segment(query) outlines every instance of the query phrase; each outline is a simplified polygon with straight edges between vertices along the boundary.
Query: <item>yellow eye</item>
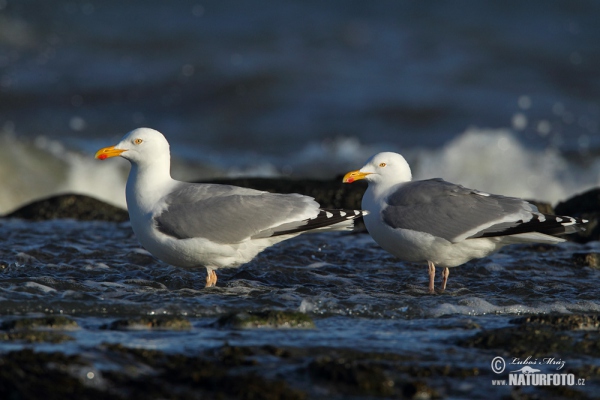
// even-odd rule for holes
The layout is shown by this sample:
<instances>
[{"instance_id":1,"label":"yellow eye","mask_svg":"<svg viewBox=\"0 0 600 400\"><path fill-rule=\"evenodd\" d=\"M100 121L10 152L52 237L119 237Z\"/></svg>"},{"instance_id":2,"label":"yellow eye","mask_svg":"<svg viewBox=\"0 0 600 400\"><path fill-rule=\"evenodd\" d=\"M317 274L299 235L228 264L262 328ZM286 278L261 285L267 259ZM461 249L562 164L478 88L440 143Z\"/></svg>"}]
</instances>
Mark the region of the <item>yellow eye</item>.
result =
<instances>
[{"instance_id":1,"label":"yellow eye","mask_svg":"<svg viewBox=\"0 0 600 400\"><path fill-rule=\"evenodd\" d=\"M386 167L387 164L383 162L379 164L379 167Z\"/></svg>"},{"instance_id":2,"label":"yellow eye","mask_svg":"<svg viewBox=\"0 0 600 400\"><path fill-rule=\"evenodd\" d=\"M134 144L138 145L142 143L143 141L142 139L138 138L137 137L134 141Z\"/></svg>"}]
</instances>

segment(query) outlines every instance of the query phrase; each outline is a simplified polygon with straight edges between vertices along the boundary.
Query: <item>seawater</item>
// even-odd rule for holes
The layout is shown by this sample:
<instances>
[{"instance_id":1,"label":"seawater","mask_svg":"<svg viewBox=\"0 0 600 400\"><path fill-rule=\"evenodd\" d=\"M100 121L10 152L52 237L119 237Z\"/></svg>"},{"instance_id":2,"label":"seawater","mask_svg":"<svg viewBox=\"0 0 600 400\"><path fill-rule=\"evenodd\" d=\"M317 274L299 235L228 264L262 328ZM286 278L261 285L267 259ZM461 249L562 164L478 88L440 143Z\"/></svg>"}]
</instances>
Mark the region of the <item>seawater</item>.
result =
<instances>
[{"instance_id":1,"label":"seawater","mask_svg":"<svg viewBox=\"0 0 600 400\"><path fill-rule=\"evenodd\" d=\"M65 220L42 222L1 220L0 239L3 244L0 254L0 308L3 319L24 315L70 315L83 327L75 335L76 341L56 346L72 349L106 340L181 351L190 346L197 348L211 347L226 340L246 344L267 344L274 337L250 331L244 333L211 327L217 317L230 312L273 310L301 311L314 316L318 331L273 333L282 344L305 346L321 343L328 346L357 347L379 351L397 351L418 346L427 331L427 344L434 340L436 330L448 325L460 328L467 321L482 322L487 328L506 324L511 317L526 314L571 313L596 313L600 311L600 289L596 286L599 270L573 264L573 253L600 251L597 241L586 245L567 243L554 246L519 245L508 247L487 258L473 261L451 270L447 293L430 296L427 291L427 265L401 263L379 247L367 234L324 233L300 236L271 247L249 263L237 269L218 270L219 282L216 288L204 289L205 272L203 268L188 270L173 267L156 260L139 246L128 223L84 222ZM98 328L118 318L149 315L178 315L194 321L192 332L104 331ZM6 343L2 347L13 348L23 345ZM44 349L55 345L41 344ZM439 269L437 284L442 277Z\"/></svg>"}]
</instances>

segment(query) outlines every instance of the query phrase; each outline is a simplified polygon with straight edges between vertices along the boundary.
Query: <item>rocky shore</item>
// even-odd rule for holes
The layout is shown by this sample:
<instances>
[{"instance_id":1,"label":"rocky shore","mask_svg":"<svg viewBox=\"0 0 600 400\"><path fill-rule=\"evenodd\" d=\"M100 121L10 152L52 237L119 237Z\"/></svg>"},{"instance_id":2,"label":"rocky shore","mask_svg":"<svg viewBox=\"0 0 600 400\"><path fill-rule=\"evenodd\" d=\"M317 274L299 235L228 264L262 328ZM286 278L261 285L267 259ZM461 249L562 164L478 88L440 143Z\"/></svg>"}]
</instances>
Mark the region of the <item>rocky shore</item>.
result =
<instances>
[{"instance_id":1,"label":"rocky shore","mask_svg":"<svg viewBox=\"0 0 600 400\"><path fill-rule=\"evenodd\" d=\"M237 399L388 398L433 399L468 395L472 398L483 398L485 393L493 394L486 398L508 398L525 399L546 398L591 399L600 382L600 346L599 319L597 315L542 315L512 319L509 326L495 329L485 329L468 319L463 325L446 328L463 330L462 338L448 340L454 358L462 361L455 364L409 352L400 354L322 347L256 346L223 345L206 351L190 354L175 354L158 350L128 347L126 343L106 343L89 348L79 354L67 354L55 351L34 351L26 347L20 350L5 352L0 359L0 396L4 399L103 399L109 397L116 399ZM488 365L473 361L478 359L489 360L491 355L503 356L507 359L533 357L539 360L552 356L556 373L573 375L580 385L570 386L512 387L500 392L490 382L496 379L507 379L508 371L495 376ZM52 343L74 339L70 336L75 329L82 329L74 319L62 317L40 317L36 318L20 318L2 325L0 333L1 342ZM236 329L315 329L309 316L278 312L273 323L273 315L256 315L251 318L259 324L234 325ZM193 322L181 317L118 320L101 329L192 330ZM224 320L240 319L235 316L226 316L217 322L214 329L219 329ZM113 368L100 370L96 364L109 361ZM559 354L568 354L567 366L559 368L564 359ZM573 363L573 359L584 359L582 363Z\"/></svg>"},{"instance_id":2,"label":"rocky shore","mask_svg":"<svg viewBox=\"0 0 600 400\"><path fill-rule=\"evenodd\" d=\"M212 318L190 318L179 315L158 316L136 315L104 316L101 323L84 322L85 316L59 316L49 313L33 316L4 314L0 326L0 398L22 400L45 398L52 399L205 399L362 399L385 398L429 399L446 398L496 398L519 399L554 398L579 399L595 398L600 388L600 317L589 312L538 314L520 316L433 318L430 323L436 338L430 338L427 330L419 331L422 341L434 340L444 344L444 352L413 350L390 352L315 343L311 346L289 346L275 341L268 345L244 345L225 343L201 351L177 352L131 346L125 341L113 340L94 345L80 345L78 352L62 350L60 346L76 341L82 336L113 332L118 336L120 332L160 332L166 335L197 335L227 331L235 337L246 332L266 332L319 331L330 316L273 308L227 312ZM4 216L32 221L69 218L81 221L97 220L120 223L128 220L126 211L84 196L68 194L34 202ZM315 197L324 207L359 208L364 186L340 184L338 180L328 182L305 180L253 179L231 179L218 182L283 193L302 193ZM507 361L550 358L565 365L556 373L575 376L576 385L515 386L495 385L491 381L508 380L510 372L523 366L515 364L496 374L489 365L498 356ZM573 239L579 243L599 240L600 189L594 189L554 206L556 213L582 217L590 220L587 231ZM600 268L598 252L581 247L569 260L550 260L568 265L575 270ZM541 252L553 252L549 247L532 246L523 250L535 255ZM487 278L490 272L482 268L475 272Z\"/></svg>"}]
</instances>

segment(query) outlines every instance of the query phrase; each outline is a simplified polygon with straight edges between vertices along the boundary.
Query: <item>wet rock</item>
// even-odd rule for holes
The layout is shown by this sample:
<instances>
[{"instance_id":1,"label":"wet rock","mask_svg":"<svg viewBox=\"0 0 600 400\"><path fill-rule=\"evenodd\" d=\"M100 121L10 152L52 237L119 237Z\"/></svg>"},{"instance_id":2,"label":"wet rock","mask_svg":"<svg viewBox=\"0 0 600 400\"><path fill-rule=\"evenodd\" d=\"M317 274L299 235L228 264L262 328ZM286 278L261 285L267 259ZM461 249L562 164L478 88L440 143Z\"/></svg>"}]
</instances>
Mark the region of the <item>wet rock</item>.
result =
<instances>
[{"instance_id":1,"label":"wet rock","mask_svg":"<svg viewBox=\"0 0 600 400\"><path fill-rule=\"evenodd\" d=\"M42 343L42 342L55 344L74 340L74 338L68 335L61 333L46 331L24 330L19 331L0 332L0 341L17 341L29 343Z\"/></svg>"},{"instance_id":2,"label":"wet rock","mask_svg":"<svg viewBox=\"0 0 600 400\"><path fill-rule=\"evenodd\" d=\"M222 317L215 324L219 326L240 329L267 328L274 329L288 328L299 329L314 329L315 325L312 319L307 315L301 312L279 311L270 311L244 312L229 314Z\"/></svg>"},{"instance_id":3,"label":"wet rock","mask_svg":"<svg viewBox=\"0 0 600 400\"><path fill-rule=\"evenodd\" d=\"M191 323L185 318L174 316L158 316L154 317L139 317L128 319L119 319L107 325L104 325L100 328L111 330L149 330L153 329L166 330L184 330L191 329Z\"/></svg>"},{"instance_id":4,"label":"wet rock","mask_svg":"<svg viewBox=\"0 0 600 400\"><path fill-rule=\"evenodd\" d=\"M572 260L576 265L585 266L593 268L598 269L600 268L600 253L594 252L584 252L580 253L573 253Z\"/></svg>"},{"instance_id":5,"label":"wet rock","mask_svg":"<svg viewBox=\"0 0 600 400\"><path fill-rule=\"evenodd\" d=\"M536 315L532 316L511 319L510 323L521 325L526 324L542 325L559 330L600 330L600 315Z\"/></svg>"},{"instance_id":6,"label":"wet rock","mask_svg":"<svg viewBox=\"0 0 600 400\"><path fill-rule=\"evenodd\" d=\"M156 260L152 255L135 251L136 252L129 252L126 256L127 261L132 264L145 266L156 262Z\"/></svg>"},{"instance_id":7,"label":"wet rock","mask_svg":"<svg viewBox=\"0 0 600 400\"><path fill-rule=\"evenodd\" d=\"M46 316L44 317L29 317L16 319L5 321L0 324L0 329L5 330L39 329L41 328L50 329L57 329L61 330L70 329L75 329L79 328L77 322L65 316Z\"/></svg>"},{"instance_id":8,"label":"wet rock","mask_svg":"<svg viewBox=\"0 0 600 400\"><path fill-rule=\"evenodd\" d=\"M20 208L4 216L7 218L20 218L35 221L70 218L80 220L98 220L114 222L121 222L128 221L129 217L127 211L88 196L75 194L63 194L35 201Z\"/></svg>"},{"instance_id":9,"label":"wet rock","mask_svg":"<svg viewBox=\"0 0 600 400\"><path fill-rule=\"evenodd\" d=\"M404 385L402 393L405 398L419 400L425 400L440 397L436 391L423 382L415 382Z\"/></svg>"},{"instance_id":10,"label":"wet rock","mask_svg":"<svg viewBox=\"0 0 600 400\"><path fill-rule=\"evenodd\" d=\"M29 317L5 321L0 325L0 329L5 332L0 332L0 340L5 341L20 341L28 343L37 343L41 342L56 343L60 343L66 341L74 340L71 336L58 332L54 332L54 330L71 330L79 328L77 322L63 316L49 316L47 317Z\"/></svg>"},{"instance_id":11,"label":"wet rock","mask_svg":"<svg viewBox=\"0 0 600 400\"><path fill-rule=\"evenodd\" d=\"M600 324L600 316L574 315L561 316L557 315L541 315L514 319L510 321L518 326L513 326L490 330L485 330L471 337L458 342L461 346L489 349L496 349L503 355L513 357L545 357L564 354L578 354L596 357L600 356L600 333L598 328Z\"/></svg>"},{"instance_id":12,"label":"wet rock","mask_svg":"<svg viewBox=\"0 0 600 400\"><path fill-rule=\"evenodd\" d=\"M12 351L0 357L0 398L5 399L32 400L41 398L50 399L81 399L98 400L105 399L107 394L93 387L87 386L82 383L79 377L72 375L69 370L84 368L89 365L78 356L68 356L61 353L36 352L27 349L19 351ZM111 398L122 399L119 395L111 394Z\"/></svg>"},{"instance_id":13,"label":"wet rock","mask_svg":"<svg viewBox=\"0 0 600 400\"><path fill-rule=\"evenodd\" d=\"M460 344L466 347L473 347L487 349L500 349L504 355L515 357L520 357L526 355L530 355L534 357L541 356L548 356L556 353L565 354L573 350L575 343L574 339L567 335L562 335L544 327L526 325L522 325L518 327L509 327L490 330L485 330L475 335L460 342Z\"/></svg>"},{"instance_id":14,"label":"wet rock","mask_svg":"<svg viewBox=\"0 0 600 400\"><path fill-rule=\"evenodd\" d=\"M104 372L104 378L112 382L113 386L126 388L129 393L135 393L136 398L153 399L165 399L180 398L185 399L208 398L231 399L298 400L306 398L303 392L289 387L286 382L276 379L266 379L252 371L245 372L231 368L230 358L225 364L217 351L217 357L213 354L199 354L195 355L169 354L157 350L139 349L130 349L118 344L105 346L114 358L132 357L131 364L142 364L153 371L151 380L147 379L146 374L135 374L128 376L120 372ZM239 357L252 356L256 351L252 348L242 348L232 351Z\"/></svg>"},{"instance_id":15,"label":"wet rock","mask_svg":"<svg viewBox=\"0 0 600 400\"><path fill-rule=\"evenodd\" d=\"M556 205L555 210L558 215L565 215L583 218L589 221L586 225L586 231L576 233L569 236L571 240L581 243L584 243L595 240L600 240L600 188L595 188L581 194L579 194L567 200Z\"/></svg>"},{"instance_id":16,"label":"wet rock","mask_svg":"<svg viewBox=\"0 0 600 400\"><path fill-rule=\"evenodd\" d=\"M342 358L334 358L328 356L317 359L310 363L308 370L311 376L317 380L324 381L332 385L345 385L349 394L356 390L362 394L382 396L391 395L394 391L394 381L388 377L381 367L373 363Z\"/></svg>"}]
</instances>

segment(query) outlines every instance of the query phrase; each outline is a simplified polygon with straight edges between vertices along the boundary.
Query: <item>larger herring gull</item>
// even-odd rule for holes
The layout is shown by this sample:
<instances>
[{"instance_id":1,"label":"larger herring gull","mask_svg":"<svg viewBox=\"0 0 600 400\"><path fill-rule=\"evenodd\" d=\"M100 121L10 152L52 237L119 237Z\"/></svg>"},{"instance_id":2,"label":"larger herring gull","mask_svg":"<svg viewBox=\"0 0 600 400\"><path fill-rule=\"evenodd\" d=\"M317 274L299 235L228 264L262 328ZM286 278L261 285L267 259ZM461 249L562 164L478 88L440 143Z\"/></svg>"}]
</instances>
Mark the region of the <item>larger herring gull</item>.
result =
<instances>
[{"instance_id":1,"label":"larger herring gull","mask_svg":"<svg viewBox=\"0 0 600 400\"><path fill-rule=\"evenodd\" d=\"M509 244L532 242L555 244L566 240L557 236L582 230L581 224L588 221L577 218L551 215L540 213L536 206L522 199L485 193L438 179L412 181L410 166L400 154L385 152L374 155L360 170L348 172L342 182L349 183L363 179L368 180L368 188L362 199L362 208L370 213L364 219L368 232L381 247L402 260L412 262L427 262L429 267L429 292L434 293L435 266L444 267L441 291L445 290L450 267L458 266L474 258L482 258Z\"/></svg>"},{"instance_id":2,"label":"larger herring gull","mask_svg":"<svg viewBox=\"0 0 600 400\"><path fill-rule=\"evenodd\" d=\"M207 269L206 287L214 286L217 281L216 268L235 267L248 262L264 249L277 243L306 232L352 230L354 219L367 213L356 210L322 209L312 197L296 194L276 194L228 185L186 183L172 179L170 173L170 152L168 142L160 132L146 128L139 128L128 133L117 145L100 149L94 156L99 159L120 156L131 162L131 168L126 187L126 199L132 227L140 243L152 254L167 263L181 268L203 266Z\"/></svg>"}]
</instances>

